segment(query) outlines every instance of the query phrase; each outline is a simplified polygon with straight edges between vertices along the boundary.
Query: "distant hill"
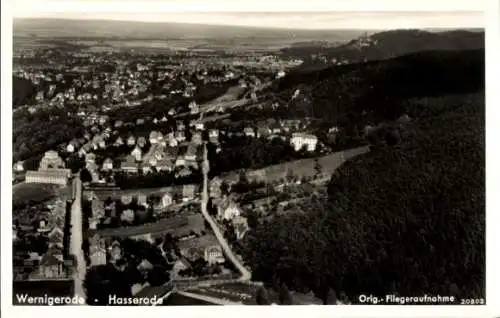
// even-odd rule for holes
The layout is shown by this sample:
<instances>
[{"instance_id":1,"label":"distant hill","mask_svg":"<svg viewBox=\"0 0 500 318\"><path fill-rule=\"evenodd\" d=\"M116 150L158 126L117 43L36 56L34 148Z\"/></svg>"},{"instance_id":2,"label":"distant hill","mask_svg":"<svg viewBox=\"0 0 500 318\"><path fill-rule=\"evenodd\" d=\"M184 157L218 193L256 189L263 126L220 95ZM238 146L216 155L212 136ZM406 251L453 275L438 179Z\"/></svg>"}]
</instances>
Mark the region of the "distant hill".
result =
<instances>
[{"instance_id":1,"label":"distant hill","mask_svg":"<svg viewBox=\"0 0 500 318\"><path fill-rule=\"evenodd\" d=\"M363 112L365 119L379 120L401 115L404 111L401 102L410 98L425 96L438 96L444 94L459 94L476 92L484 88L485 60L483 49L475 50L453 51L449 50L420 52L386 60L329 67L313 67L306 69L295 70L274 84L264 95L289 104L287 113L339 121L344 117L353 118L359 118ZM301 90L299 95L295 100L289 101L296 90Z\"/></svg>"},{"instance_id":2,"label":"distant hill","mask_svg":"<svg viewBox=\"0 0 500 318\"><path fill-rule=\"evenodd\" d=\"M101 38L146 39L166 40L171 39L222 39L242 37L269 38L287 38L294 39L298 42L316 40L345 42L362 34L365 30L305 30L228 26L196 24L168 23L157 23L126 21L92 20L38 19L15 19L13 27L14 37L65 38L88 38L92 39Z\"/></svg>"},{"instance_id":3,"label":"distant hill","mask_svg":"<svg viewBox=\"0 0 500 318\"><path fill-rule=\"evenodd\" d=\"M371 35L364 35L352 40L345 44L335 47L313 46L293 47L282 49L283 55L301 57L306 59L306 64L315 64L310 55L319 53L325 56L328 61L332 60L354 62L377 60L386 59L408 54L424 51L435 50L467 50L484 48L485 43L484 32L480 32L467 30L451 30L440 32L432 32L420 30L393 30L376 33Z\"/></svg>"}]
</instances>

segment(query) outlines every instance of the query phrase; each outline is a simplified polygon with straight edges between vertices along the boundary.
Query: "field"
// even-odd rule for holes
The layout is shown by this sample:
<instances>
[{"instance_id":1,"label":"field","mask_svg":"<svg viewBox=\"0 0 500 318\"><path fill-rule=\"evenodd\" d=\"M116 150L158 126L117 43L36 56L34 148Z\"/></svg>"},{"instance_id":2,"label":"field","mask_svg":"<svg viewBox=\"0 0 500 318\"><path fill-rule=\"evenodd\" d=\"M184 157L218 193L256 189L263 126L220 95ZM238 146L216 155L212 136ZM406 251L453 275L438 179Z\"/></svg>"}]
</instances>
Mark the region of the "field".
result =
<instances>
[{"instance_id":1,"label":"field","mask_svg":"<svg viewBox=\"0 0 500 318\"><path fill-rule=\"evenodd\" d=\"M149 234L162 235L168 232L175 236L187 235L191 231L199 232L205 229L203 217L199 213L186 216L181 216L160 220L154 223L149 223L138 226L125 227L96 230L99 235L103 237L122 237L122 238L142 235L145 234Z\"/></svg>"},{"instance_id":2,"label":"field","mask_svg":"<svg viewBox=\"0 0 500 318\"><path fill-rule=\"evenodd\" d=\"M276 181L286 177L289 170L292 171L295 176L302 177L314 176L316 174L315 165L316 158L310 158L308 159L303 159L270 166L262 169L247 171L247 178L251 181L258 181L263 182ZM317 158L323 173L331 174L346 161L351 158L364 153L370 149L366 146L364 146L334 153L329 155ZM239 172L232 172L222 178L229 182L238 182L239 178Z\"/></svg>"},{"instance_id":3,"label":"field","mask_svg":"<svg viewBox=\"0 0 500 318\"><path fill-rule=\"evenodd\" d=\"M24 183L25 182L14 185L12 189L13 191L13 204L23 203L29 201L41 202L53 198L57 193L57 186L46 184Z\"/></svg>"}]
</instances>

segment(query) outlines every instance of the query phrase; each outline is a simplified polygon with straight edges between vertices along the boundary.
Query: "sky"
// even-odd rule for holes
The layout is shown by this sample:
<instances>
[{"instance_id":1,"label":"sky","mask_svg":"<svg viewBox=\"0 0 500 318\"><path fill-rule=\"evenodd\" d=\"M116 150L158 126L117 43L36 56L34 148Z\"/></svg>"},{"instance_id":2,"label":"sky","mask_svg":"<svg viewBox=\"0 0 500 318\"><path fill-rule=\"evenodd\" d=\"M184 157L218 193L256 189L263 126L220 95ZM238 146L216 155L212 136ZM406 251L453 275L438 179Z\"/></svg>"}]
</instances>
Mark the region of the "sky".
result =
<instances>
[{"instance_id":1,"label":"sky","mask_svg":"<svg viewBox=\"0 0 500 318\"><path fill-rule=\"evenodd\" d=\"M239 4L238 1L207 0L197 3L192 0L159 0L153 1L117 0L93 0L79 1L71 0L59 1L37 0L17 0L13 6L13 18L51 18L117 20L149 22L165 22L206 24L301 29L380 29L403 28L483 28L485 23L481 7L471 5L471 1L423 0L416 1L408 0L399 2L354 0L336 2L313 0L300 1L282 0L255 0ZM450 11L450 8L461 11ZM376 2L377 6L372 5Z\"/></svg>"},{"instance_id":2,"label":"sky","mask_svg":"<svg viewBox=\"0 0 500 318\"><path fill-rule=\"evenodd\" d=\"M437 13L429 12L393 12L363 13L359 12L307 13L222 13L213 12L209 13L172 13L168 14L126 13L68 13L63 14L57 13L42 13L18 15L18 19L24 17L78 19L119 20L131 21L152 22L197 23L201 24L246 26L280 28L315 29L328 29L351 28L357 29L412 28L469 28L484 27L482 13L478 12L467 12L451 13L441 12Z\"/></svg>"}]
</instances>

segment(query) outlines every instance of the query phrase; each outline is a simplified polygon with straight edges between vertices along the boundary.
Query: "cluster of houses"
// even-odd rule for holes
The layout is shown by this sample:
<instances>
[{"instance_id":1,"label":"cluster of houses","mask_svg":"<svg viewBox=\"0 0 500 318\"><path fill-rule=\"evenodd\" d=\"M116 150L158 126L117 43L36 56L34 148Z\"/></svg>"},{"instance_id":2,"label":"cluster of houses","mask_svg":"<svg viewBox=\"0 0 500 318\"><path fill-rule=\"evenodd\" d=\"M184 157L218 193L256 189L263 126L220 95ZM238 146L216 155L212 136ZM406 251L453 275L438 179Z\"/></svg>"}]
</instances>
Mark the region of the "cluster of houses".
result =
<instances>
[{"instance_id":1,"label":"cluster of houses","mask_svg":"<svg viewBox=\"0 0 500 318\"><path fill-rule=\"evenodd\" d=\"M150 147L148 151L144 153L143 149L145 148L146 142L145 137L140 137L136 140L132 135L127 140L128 147L136 145L121 165L120 169L125 172L132 173L137 173L140 169L144 173L150 173L154 170L159 171L169 171L178 170L178 176L185 176L191 174L190 168L195 170L199 169L199 161L201 157L203 141L201 132L198 126L192 133L191 141L186 142L185 127L180 123L177 131L163 135L163 132L154 131L150 133L149 138ZM115 144L123 143L120 139Z\"/></svg>"},{"instance_id":2,"label":"cluster of houses","mask_svg":"<svg viewBox=\"0 0 500 318\"><path fill-rule=\"evenodd\" d=\"M222 181L219 177L215 177L209 181L209 195L217 208L217 214L216 218L220 221L229 221L234 227L236 236L238 240L244 237L244 236L248 230L248 225L247 220L242 214L243 212L240 206L229 196L223 195L221 189Z\"/></svg>"},{"instance_id":3,"label":"cluster of houses","mask_svg":"<svg viewBox=\"0 0 500 318\"><path fill-rule=\"evenodd\" d=\"M65 280L70 279L73 266L73 261L67 258L64 236L64 232L66 213L66 203L58 198L54 204L49 206L49 212L38 216L38 235L48 238L48 250L42 255L32 251L28 253L29 257L25 259L23 268L15 268L15 272L21 280L27 270L29 273L28 280ZM17 230L14 228L14 240L17 239Z\"/></svg>"}]
</instances>

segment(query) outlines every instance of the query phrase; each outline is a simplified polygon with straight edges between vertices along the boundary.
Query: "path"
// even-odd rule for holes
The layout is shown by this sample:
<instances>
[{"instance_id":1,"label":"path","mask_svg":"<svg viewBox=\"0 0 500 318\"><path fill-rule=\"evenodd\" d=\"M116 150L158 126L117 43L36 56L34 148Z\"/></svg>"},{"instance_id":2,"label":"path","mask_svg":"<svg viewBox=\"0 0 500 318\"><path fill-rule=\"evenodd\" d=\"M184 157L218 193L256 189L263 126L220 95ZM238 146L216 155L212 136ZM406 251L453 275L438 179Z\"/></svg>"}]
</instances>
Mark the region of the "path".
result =
<instances>
[{"instance_id":1,"label":"path","mask_svg":"<svg viewBox=\"0 0 500 318\"><path fill-rule=\"evenodd\" d=\"M70 222L71 226L70 235L70 255L73 255L76 263L74 267L73 277L74 281L74 292L76 296L84 298L86 297L83 285L86 273L86 263L82 249L83 239L82 192L82 183L78 175L73 181L73 190L74 200L71 209L71 218Z\"/></svg>"}]
</instances>

